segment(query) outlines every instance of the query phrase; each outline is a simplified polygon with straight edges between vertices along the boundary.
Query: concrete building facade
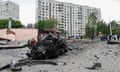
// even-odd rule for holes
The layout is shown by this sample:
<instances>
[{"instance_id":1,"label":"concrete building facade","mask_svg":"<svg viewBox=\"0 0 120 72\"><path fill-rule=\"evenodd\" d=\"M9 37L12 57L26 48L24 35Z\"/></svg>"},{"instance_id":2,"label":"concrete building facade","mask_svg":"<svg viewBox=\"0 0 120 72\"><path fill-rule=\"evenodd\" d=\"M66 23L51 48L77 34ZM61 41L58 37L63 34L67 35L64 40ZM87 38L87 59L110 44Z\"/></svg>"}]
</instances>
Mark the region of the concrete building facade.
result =
<instances>
[{"instance_id":1,"label":"concrete building facade","mask_svg":"<svg viewBox=\"0 0 120 72\"><path fill-rule=\"evenodd\" d=\"M11 18L15 20L19 20L19 5L16 4L10 1L0 1L0 19L7 19L11 17Z\"/></svg>"},{"instance_id":2,"label":"concrete building facade","mask_svg":"<svg viewBox=\"0 0 120 72\"><path fill-rule=\"evenodd\" d=\"M36 0L36 23L39 20L51 19L52 18L57 19L58 23L56 27L59 30L64 30L66 34L66 36L71 36L75 37L82 36L85 34L85 26L88 21L88 17L90 13L95 12L97 19L98 22L101 18L101 12L99 8L96 8L87 6L83 6L75 4L62 2L53 0Z\"/></svg>"}]
</instances>

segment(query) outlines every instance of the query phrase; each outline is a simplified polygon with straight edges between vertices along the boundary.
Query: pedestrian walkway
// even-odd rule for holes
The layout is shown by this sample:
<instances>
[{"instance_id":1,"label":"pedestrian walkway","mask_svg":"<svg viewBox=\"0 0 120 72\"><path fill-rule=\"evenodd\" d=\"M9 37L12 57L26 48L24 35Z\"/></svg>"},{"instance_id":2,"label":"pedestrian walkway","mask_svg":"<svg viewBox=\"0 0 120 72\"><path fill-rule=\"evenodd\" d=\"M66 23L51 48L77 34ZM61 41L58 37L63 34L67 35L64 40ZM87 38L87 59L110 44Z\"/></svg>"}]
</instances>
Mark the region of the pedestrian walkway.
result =
<instances>
[{"instance_id":1,"label":"pedestrian walkway","mask_svg":"<svg viewBox=\"0 0 120 72\"><path fill-rule=\"evenodd\" d=\"M93 40L86 38L88 39L80 39L82 40L78 39L73 40L71 39L72 40L68 40L66 41L71 43L74 42L86 42L84 43L96 42L100 40L98 39L93 39Z\"/></svg>"},{"instance_id":2,"label":"pedestrian walkway","mask_svg":"<svg viewBox=\"0 0 120 72\"><path fill-rule=\"evenodd\" d=\"M4 45L0 45L0 49L14 49L19 48L23 48L27 46L27 42L25 41L21 41L23 42L8 42L8 44Z\"/></svg>"}]
</instances>

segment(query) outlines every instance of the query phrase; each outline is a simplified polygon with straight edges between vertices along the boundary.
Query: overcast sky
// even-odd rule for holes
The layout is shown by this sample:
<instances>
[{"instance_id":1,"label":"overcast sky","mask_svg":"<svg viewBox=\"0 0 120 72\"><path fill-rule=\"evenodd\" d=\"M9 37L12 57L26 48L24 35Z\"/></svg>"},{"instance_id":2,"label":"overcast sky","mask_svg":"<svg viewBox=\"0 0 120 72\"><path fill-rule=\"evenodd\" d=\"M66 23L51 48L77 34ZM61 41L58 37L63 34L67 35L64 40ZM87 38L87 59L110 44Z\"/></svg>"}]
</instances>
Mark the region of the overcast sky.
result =
<instances>
[{"instance_id":1,"label":"overcast sky","mask_svg":"<svg viewBox=\"0 0 120 72\"><path fill-rule=\"evenodd\" d=\"M112 21L110 20L115 20L120 21L120 0L59 0L57 1L68 2L81 5L87 5L92 7L96 7L101 9L101 15L103 20L107 22ZM14 2L18 4L19 4L20 8L20 19L24 25L27 25L29 23L35 23L35 0L9 0Z\"/></svg>"}]
</instances>

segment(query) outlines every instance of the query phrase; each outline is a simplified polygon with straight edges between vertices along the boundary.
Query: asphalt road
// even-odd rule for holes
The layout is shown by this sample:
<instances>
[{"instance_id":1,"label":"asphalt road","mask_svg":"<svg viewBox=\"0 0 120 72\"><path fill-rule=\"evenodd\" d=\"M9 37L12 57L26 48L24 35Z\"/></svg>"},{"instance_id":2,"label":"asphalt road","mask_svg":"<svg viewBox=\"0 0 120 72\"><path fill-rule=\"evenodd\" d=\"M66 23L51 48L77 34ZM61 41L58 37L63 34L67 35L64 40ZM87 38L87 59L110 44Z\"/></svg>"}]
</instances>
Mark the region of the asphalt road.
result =
<instances>
[{"instance_id":1,"label":"asphalt road","mask_svg":"<svg viewBox=\"0 0 120 72\"><path fill-rule=\"evenodd\" d=\"M71 43L74 47L75 48L71 51L70 51L63 56L58 57L60 58L54 59L49 60L52 61L53 61L58 63L59 64L55 66L53 65L45 65L41 64L37 65L33 65L29 66L30 65L24 66L22 67L22 71L20 72L120 72L120 46L119 44L113 45L109 45L105 42L99 42L87 43L77 42L75 43ZM6 65L5 64L10 62L10 60L16 60L24 58L26 58L25 53L27 52L28 48L24 48L24 49L1 50L0 53L0 66ZM101 63L102 67L98 68L99 69L90 70L85 67L91 67L95 64L93 63L97 63L97 62ZM8 69L4 70L0 72L12 72Z\"/></svg>"}]
</instances>

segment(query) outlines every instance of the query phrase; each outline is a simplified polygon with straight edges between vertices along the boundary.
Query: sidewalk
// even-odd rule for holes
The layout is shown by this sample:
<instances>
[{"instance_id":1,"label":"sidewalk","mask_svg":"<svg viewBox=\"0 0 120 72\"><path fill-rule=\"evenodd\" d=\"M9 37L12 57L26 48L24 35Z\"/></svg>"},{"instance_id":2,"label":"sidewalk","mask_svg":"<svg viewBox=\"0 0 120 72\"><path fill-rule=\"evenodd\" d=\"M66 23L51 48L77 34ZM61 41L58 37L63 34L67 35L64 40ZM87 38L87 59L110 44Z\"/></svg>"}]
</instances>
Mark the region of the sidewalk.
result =
<instances>
[{"instance_id":1,"label":"sidewalk","mask_svg":"<svg viewBox=\"0 0 120 72\"><path fill-rule=\"evenodd\" d=\"M0 45L0 49L14 49L19 48L23 48L27 46L27 42L25 41L21 41L23 42L8 42L8 44L4 45Z\"/></svg>"},{"instance_id":2,"label":"sidewalk","mask_svg":"<svg viewBox=\"0 0 120 72\"><path fill-rule=\"evenodd\" d=\"M92 40L90 39L85 39L79 40L81 39L77 39L73 40L68 40L66 41L71 43L74 42L83 42L88 43L92 42ZM93 39L93 43L94 42L96 42L100 40L98 39Z\"/></svg>"},{"instance_id":3,"label":"sidewalk","mask_svg":"<svg viewBox=\"0 0 120 72\"><path fill-rule=\"evenodd\" d=\"M92 42L98 42L100 40L98 39L92 39L94 40L88 39L83 39L80 41L84 42L88 42L86 43L94 41Z\"/></svg>"}]
</instances>

